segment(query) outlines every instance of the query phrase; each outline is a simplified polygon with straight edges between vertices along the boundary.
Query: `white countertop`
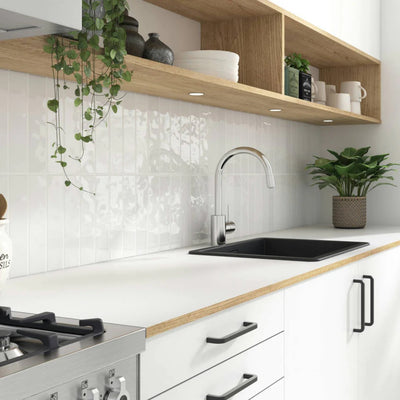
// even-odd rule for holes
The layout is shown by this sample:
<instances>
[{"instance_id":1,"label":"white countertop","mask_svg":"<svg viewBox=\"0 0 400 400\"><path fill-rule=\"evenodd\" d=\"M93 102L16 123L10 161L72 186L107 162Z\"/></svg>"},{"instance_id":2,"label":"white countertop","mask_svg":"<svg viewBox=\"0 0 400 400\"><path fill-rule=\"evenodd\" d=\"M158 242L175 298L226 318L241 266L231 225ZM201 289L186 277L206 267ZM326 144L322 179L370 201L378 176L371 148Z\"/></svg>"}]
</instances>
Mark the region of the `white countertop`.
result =
<instances>
[{"instance_id":1,"label":"white countertop","mask_svg":"<svg viewBox=\"0 0 400 400\"><path fill-rule=\"evenodd\" d=\"M393 242L400 240L400 227L371 227L361 230L344 230L323 226L311 226L270 233L263 236L368 241L371 245L321 262L301 262L259 259L189 255L187 248L124 259L24 277L10 279L0 295L0 305L11 307L15 311L33 312L52 311L60 316L78 318L100 317L107 322L149 327L179 316L284 280Z\"/></svg>"}]
</instances>

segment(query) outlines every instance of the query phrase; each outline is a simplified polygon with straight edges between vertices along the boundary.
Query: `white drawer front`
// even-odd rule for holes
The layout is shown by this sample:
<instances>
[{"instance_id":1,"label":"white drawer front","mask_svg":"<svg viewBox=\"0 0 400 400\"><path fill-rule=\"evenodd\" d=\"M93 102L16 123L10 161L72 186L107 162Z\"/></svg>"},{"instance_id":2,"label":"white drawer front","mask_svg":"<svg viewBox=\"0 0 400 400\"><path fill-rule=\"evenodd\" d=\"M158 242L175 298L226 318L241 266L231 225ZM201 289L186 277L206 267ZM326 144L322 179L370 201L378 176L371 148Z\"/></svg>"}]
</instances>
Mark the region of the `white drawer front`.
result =
<instances>
[{"instance_id":1,"label":"white drawer front","mask_svg":"<svg viewBox=\"0 0 400 400\"><path fill-rule=\"evenodd\" d=\"M146 400L182 382L276 334L283 331L283 292L278 292L242 304L154 337L147 340L146 350L141 357L141 399ZM220 338L238 330L242 327L243 322L257 323L258 328L224 344L206 343L206 337L213 337Z\"/></svg>"},{"instance_id":2,"label":"white drawer front","mask_svg":"<svg viewBox=\"0 0 400 400\"><path fill-rule=\"evenodd\" d=\"M282 378L281 380L275 383L271 386L254 397L250 399L253 400L284 400L284 381Z\"/></svg>"},{"instance_id":3,"label":"white drawer front","mask_svg":"<svg viewBox=\"0 0 400 400\"><path fill-rule=\"evenodd\" d=\"M244 374L257 375L257 381L231 398L235 400L247 400L259 393L264 388L275 382L283 376L283 333L280 334L245 351L166 392L156 397L156 400L205 400L207 395L220 396L246 381L242 378Z\"/></svg>"}]
</instances>

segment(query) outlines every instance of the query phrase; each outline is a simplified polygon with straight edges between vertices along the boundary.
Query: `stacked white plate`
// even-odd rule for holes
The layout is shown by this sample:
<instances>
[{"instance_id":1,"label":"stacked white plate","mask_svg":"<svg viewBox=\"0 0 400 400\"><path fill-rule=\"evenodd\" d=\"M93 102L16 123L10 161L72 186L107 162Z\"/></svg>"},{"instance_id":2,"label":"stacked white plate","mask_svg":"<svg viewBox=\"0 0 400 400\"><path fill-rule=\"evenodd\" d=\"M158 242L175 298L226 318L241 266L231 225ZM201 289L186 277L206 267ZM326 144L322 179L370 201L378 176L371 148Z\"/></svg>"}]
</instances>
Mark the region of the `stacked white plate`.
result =
<instances>
[{"instance_id":1,"label":"stacked white plate","mask_svg":"<svg viewBox=\"0 0 400 400\"><path fill-rule=\"evenodd\" d=\"M178 53L175 57L174 65L183 68L210 75L229 80L234 82L238 82L239 76L239 55L233 52L213 50L200 50L196 51L189 51Z\"/></svg>"}]
</instances>

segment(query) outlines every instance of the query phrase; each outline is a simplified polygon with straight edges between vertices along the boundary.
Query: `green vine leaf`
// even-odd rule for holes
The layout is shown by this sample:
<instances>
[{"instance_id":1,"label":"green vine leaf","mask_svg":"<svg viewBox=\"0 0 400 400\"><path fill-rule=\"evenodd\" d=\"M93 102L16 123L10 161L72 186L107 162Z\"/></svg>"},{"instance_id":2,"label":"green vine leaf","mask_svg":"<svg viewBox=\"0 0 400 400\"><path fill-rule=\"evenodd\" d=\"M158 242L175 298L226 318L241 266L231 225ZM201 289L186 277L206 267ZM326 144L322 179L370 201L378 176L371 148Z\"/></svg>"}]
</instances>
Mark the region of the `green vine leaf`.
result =
<instances>
[{"instance_id":1,"label":"green vine leaf","mask_svg":"<svg viewBox=\"0 0 400 400\"><path fill-rule=\"evenodd\" d=\"M84 86L82 89L82 93L84 96L88 96L90 93L90 88L88 86Z\"/></svg>"},{"instance_id":2,"label":"green vine leaf","mask_svg":"<svg viewBox=\"0 0 400 400\"><path fill-rule=\"evenodd\" d=\"M66 152L66 148L60 145L59 147L58 145L57 152L60 154L64 154Z\"/></svg>"},{"instance_id":3,"label":"green vine leaf","mask_svg":"<svg viewBox=\"0 0 400 400\"><path fill-rule=\"evenodd\" d=\"M79 85L82 84L83 78L82 80L82 75L79 73L75 73L74 76L76 80L76 81Z\"/></svg>"},{"instance_id":4,"label":"green vine leaf","mask_svg":"<svg viewBox=\"0 0 400 400\"><path fill-rule=\"evenodd\" d=\"M47 105L48 108L52 111L56 113L58 109L59 105L59 103L57 99L50 99L52 100L48 100Z\"/></svg>"},{"instance_id":5,"label":"green vine leaf","mask_svg":"<svg viewBox=\"0 0 400 400\"><path fill-rule=\"evenodd\" d=\"M74 101L74 103L75 107L79 107L82 103L82 99L80 98L76 98Z\"/></svg>"}]
</instances>

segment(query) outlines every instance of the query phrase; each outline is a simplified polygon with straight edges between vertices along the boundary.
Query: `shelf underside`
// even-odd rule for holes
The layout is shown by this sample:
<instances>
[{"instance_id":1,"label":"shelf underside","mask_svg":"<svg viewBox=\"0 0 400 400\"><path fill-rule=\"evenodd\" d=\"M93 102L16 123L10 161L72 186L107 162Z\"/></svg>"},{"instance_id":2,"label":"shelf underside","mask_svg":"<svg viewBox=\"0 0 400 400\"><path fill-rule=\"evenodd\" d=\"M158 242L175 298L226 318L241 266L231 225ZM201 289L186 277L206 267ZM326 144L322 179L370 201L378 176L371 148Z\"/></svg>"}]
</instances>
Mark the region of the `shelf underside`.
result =
<instances>
[{"instance_id":1,"label":"shelf underside","mask_svg":"<svg viewBox=\"0 0 400 400\"><path fill-rule=\"evenodd\" d=\"M320 125L327 125L322 120L333 119L332 125L349 124L375 124L380 123L379 119L354 114L293 98L269 91L231 82L210 76L132 56L126 56L128 69L134 71L132 82L124 84L123 89L129 91L224 108L234 110ZM51 77L50 56L42 51L44 37L34 37L0 42L0 68L43 76ZM197 97L189 96L189 92L204 92L205 96ZM282 112L269 112L270 108L281 108Z\"/></svg>"}]
</instances>

